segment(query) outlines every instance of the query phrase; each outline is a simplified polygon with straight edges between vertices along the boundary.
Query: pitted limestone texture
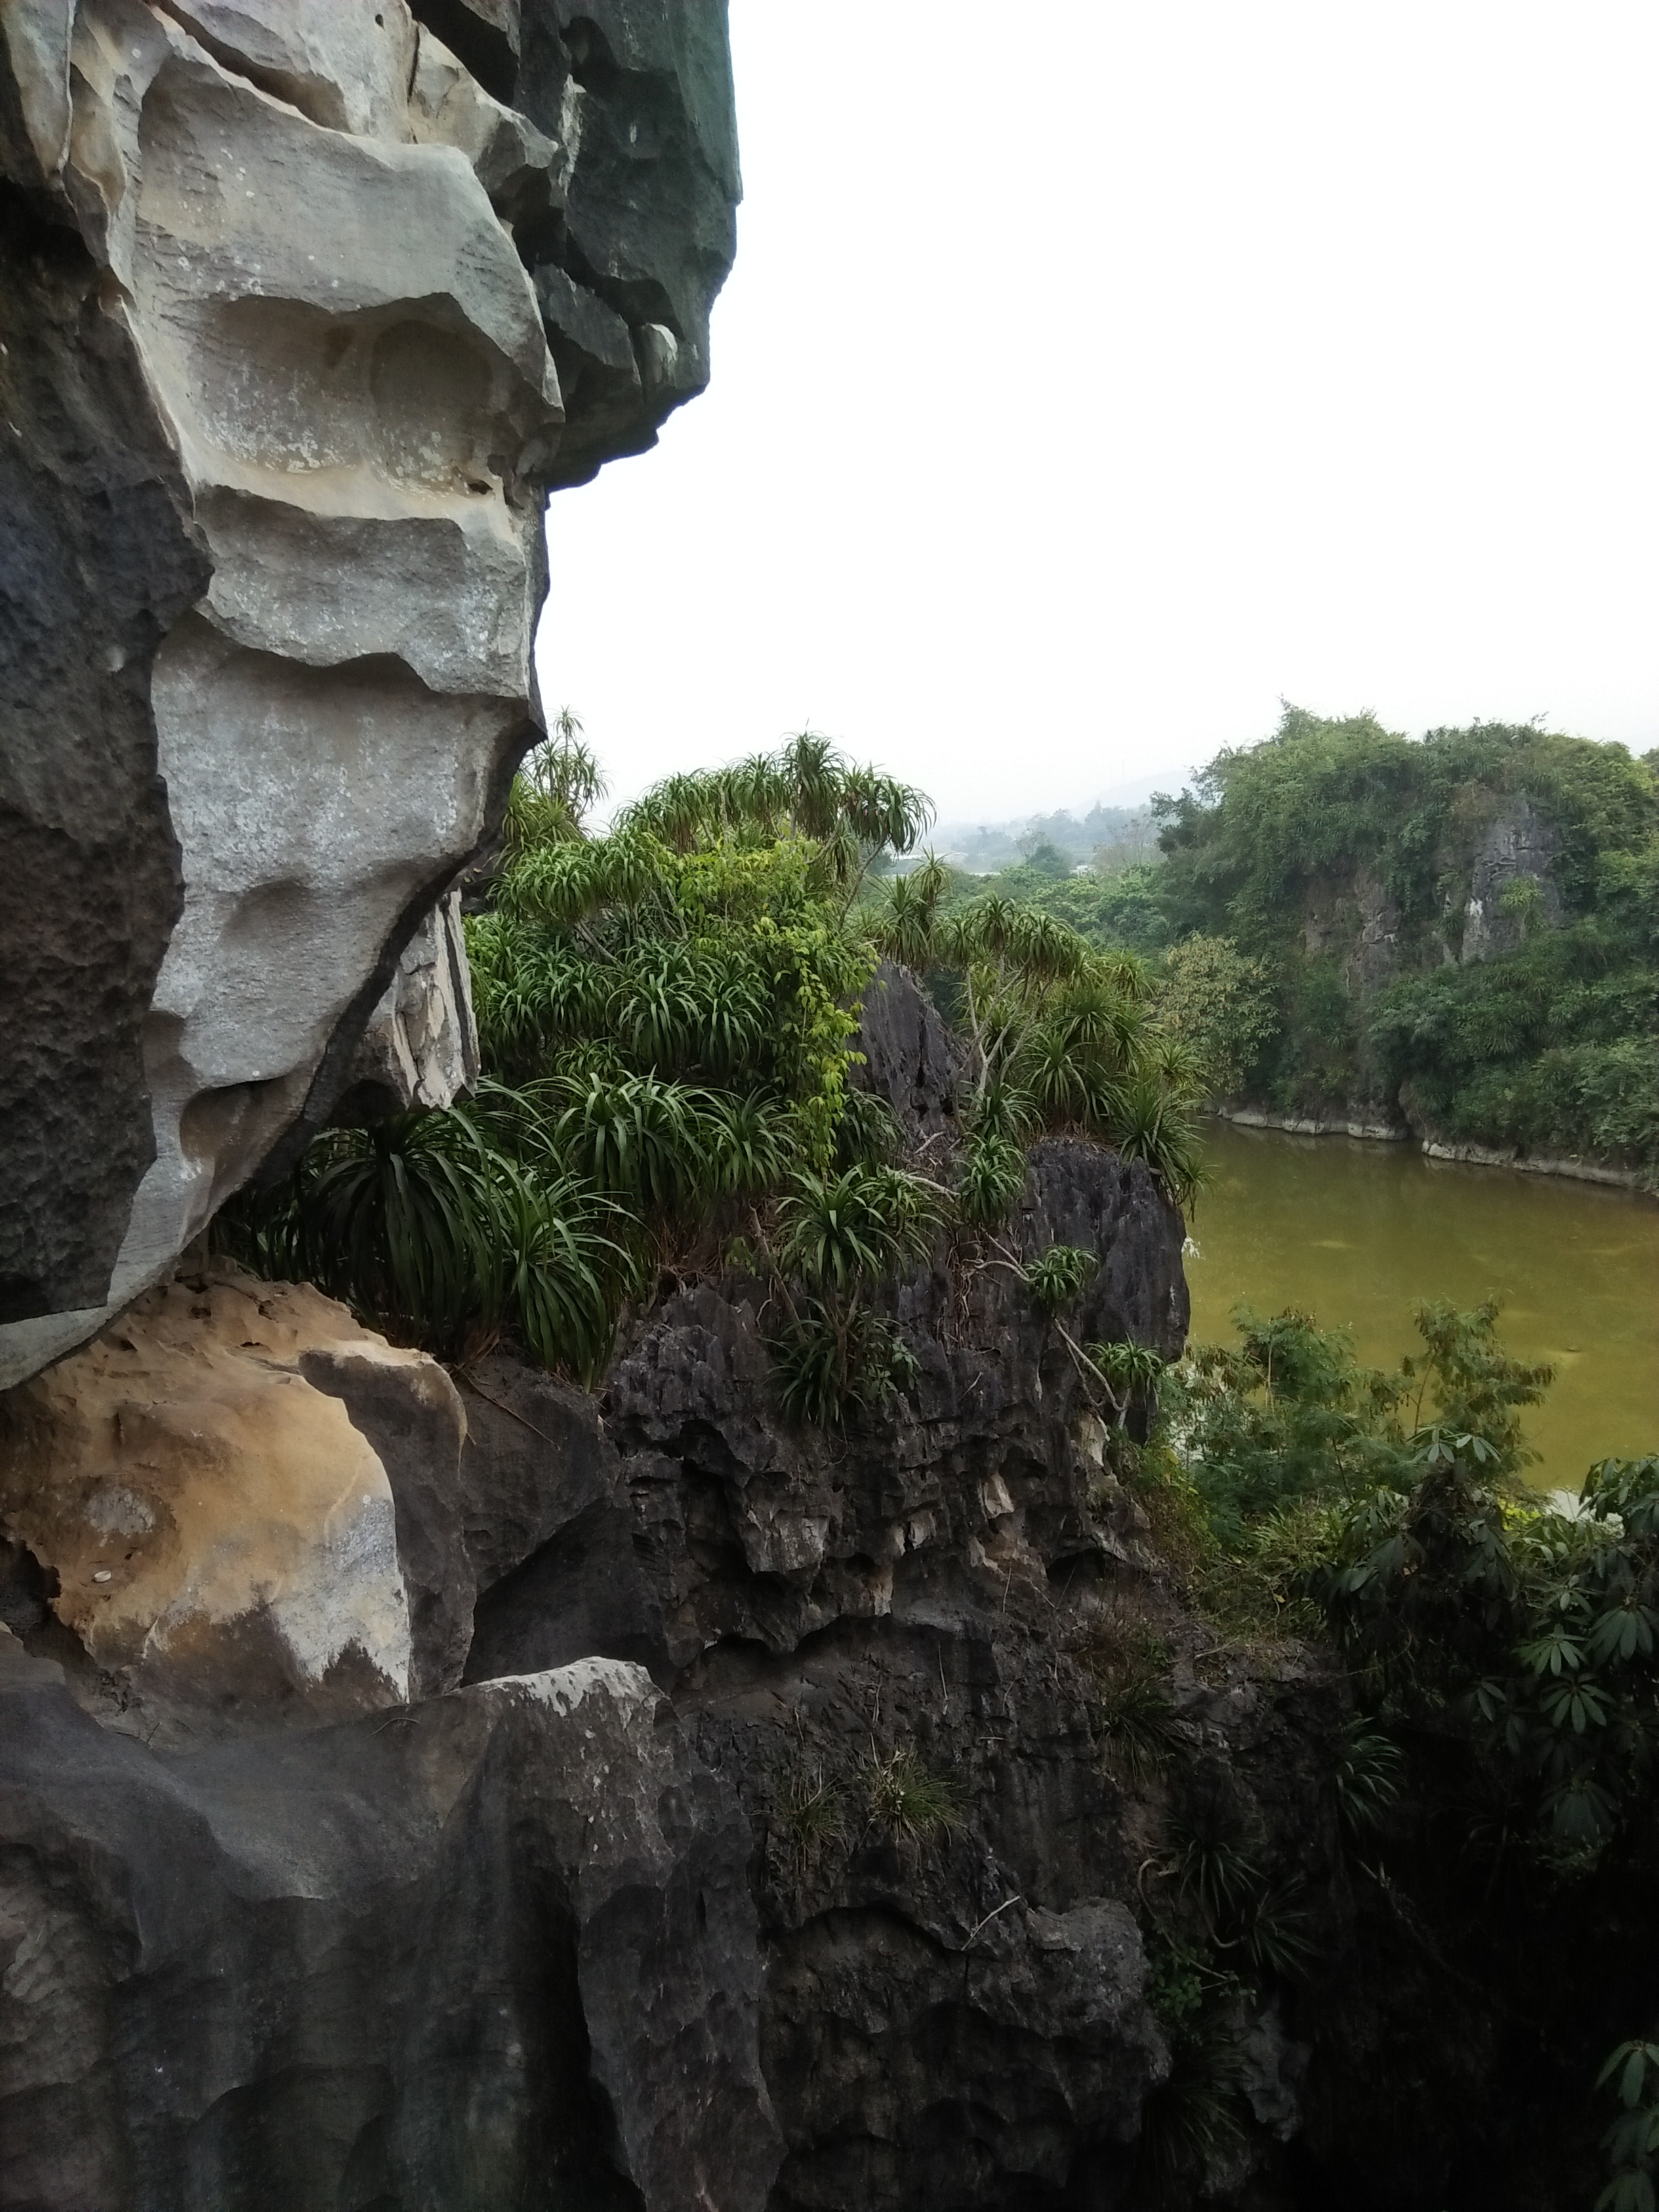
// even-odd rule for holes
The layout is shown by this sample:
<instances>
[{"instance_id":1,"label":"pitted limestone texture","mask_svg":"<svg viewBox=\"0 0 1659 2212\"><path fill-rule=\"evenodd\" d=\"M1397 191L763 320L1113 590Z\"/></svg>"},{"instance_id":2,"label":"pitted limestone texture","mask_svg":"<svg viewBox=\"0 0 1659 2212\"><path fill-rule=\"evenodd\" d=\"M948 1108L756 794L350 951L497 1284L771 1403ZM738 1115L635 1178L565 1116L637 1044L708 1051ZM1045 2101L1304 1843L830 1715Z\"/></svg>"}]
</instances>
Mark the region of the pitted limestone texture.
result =
<instances>
[{"instance_id":1,"label":"pitted limestone texture","mask_svg":"<svg viewBox=\"0 0 1659 2212\"><path fill-rule=\"evenodd\" d=\"M642 1669L604 1659L465 1690L387 1716L165 1756L88 1718L67 1692L61 1669L0 1629L0 1795L9 1818L0 1885L0 2118L8 2194L17 2203L272 2209L380 2205L426 2212L540 2203L661 2212L761 2212L782 2149L757 2057L759 1977L755 1911L744 1883L749 1832L730 1786L706 1771Z\"/></svg>"},{"instance_id":2,"label":"pitted limestone texture","mask_svg":"<svg viewBox=\"0 0 1659 2212\"><path fill-rule=\"evenodd\" d=\"M708 307L730 264L737 175L723 9L653 4L576 18L560 4L414 11L399 0L15 0L0 18L0 393L9 542L0 558L0 672L14 709L0 780L0 860L15 911L17 1038L0 1083L0 1384L27 1374L85 1338L171 1267L228 1194L330 1117L371 1020L399 1103L443 1103L465 1084L475 1045L464 985L429 998L453 919L428 919L494 827L515 761L540 726L529 654L546 586L544 492L651 443L663 416L706 381ZM608 333L597 381L564 325ZM423 929L434 951L398 964Z\"/></svg>"}]
</instances>

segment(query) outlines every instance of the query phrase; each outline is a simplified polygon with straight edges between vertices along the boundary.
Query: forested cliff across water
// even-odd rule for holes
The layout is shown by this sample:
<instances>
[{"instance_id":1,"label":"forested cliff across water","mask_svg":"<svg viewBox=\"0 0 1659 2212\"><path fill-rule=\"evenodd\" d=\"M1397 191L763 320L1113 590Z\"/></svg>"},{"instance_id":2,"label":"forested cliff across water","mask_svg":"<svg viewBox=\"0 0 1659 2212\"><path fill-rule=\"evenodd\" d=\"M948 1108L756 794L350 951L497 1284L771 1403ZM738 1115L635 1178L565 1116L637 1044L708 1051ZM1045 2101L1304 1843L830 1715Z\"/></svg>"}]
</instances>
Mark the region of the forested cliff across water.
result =
<instances>
[{"instance_id":1,"label":"forested cliff across water","mask_svg":"<svg viewBox=\"0 0 1659 2212\"><path fill-rule=\"evenodd\" d=\"M1659 766L1620 747L1498 723L1436 731L1413 743L1363 716L1333 722L1288 708L1279 732L1263 744L1221 752L1187 793L1155 802L1160 855L1131 855L1121 836L1081 867L1046 834L1028 838L1029 857L995 879L996 891L1072 921L1096 943L1125 945L1165 966L1168 998L1209 1041L1214 1095L1290 1123L1404 1136L1471 1156L1601 1168L1650 1187L1659 1171Z\"/></svg>"}]
</instances>

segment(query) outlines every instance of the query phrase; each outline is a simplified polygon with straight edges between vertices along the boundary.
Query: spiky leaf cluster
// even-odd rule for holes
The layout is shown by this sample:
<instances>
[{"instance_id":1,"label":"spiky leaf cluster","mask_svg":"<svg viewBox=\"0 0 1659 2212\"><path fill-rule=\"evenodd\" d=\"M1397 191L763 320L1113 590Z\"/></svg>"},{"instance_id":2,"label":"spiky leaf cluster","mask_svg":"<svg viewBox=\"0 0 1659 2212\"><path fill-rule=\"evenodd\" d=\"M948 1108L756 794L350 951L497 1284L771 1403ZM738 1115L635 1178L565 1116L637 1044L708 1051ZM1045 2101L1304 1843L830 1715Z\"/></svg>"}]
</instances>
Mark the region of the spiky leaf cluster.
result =
<instances>
[{"instance_id":1,"label":"spiky leaf cluster","mask_svg":"<svg viewBox=\"0 0 1659 2212\"><path fill-rule=\"evenodd\" d=\"M456 1358L508 1328L546 1363L587 1376L602 1365L622 1303L656 1267L736 1251L763 1278L783 1410L817 1423L879 1404L912 1379L915 1364L884 1314L883 1285L926 1257L951 1216L991 1224L1024 1187L1026 1143L1045 1127L1072 1127L1140 1149L1181 1189L1190 1182L1164 1122L1187 1093L1169 1046L1146 1031L1136 965L1094 955L1065 926L993 902L940 925L936 863L892 885L889 904L920 918L929 945L961 965L979 1051L958 1192L909 1169L891 1110L848 1080L857 1012L888 931L872 935L856 900L873 861L911 848L932 813L922 795L804 733L775 753L661 783L594 835L583 818L603 784L572 717L529 757L511 797L501 854L473 883L468 939L479 1033L492 1084L474 1107L321 1139L283 1191L243 1204L235 1231L246 1253L325 1283L381 1325ZM1041 1304L1058 1310L1083 1286L1089 1255L1050 1253L1028 1278Z\"/></svg>"},{"instance_id":2,"label":"spiky leaf cluster","mask_svg":"<svg viewBox=\"0 0 1659 2212\"><path fill-rule=\"evenodd\" d=\"M970 1045L974 1070L966 1118L969 1140L959 1188L968 1219L988 1225L1006 1214L1024 1188L1025 1141L1040 1131L1073 1131L1113 1146L1125 1158L1145 1161L1177 1204L1189 1203L1200 1180L1200 1152L1193 1112L1204 1088L1201 1071L1181 1040L1160 1030L1154 1018L1145 967L1133 954L1097 951L1064 921L993 895L953 907L948 872L932 858L889 885L870 915L872 939L884 957L950 980L950 996Z\"/></svg>"}]
</instances>

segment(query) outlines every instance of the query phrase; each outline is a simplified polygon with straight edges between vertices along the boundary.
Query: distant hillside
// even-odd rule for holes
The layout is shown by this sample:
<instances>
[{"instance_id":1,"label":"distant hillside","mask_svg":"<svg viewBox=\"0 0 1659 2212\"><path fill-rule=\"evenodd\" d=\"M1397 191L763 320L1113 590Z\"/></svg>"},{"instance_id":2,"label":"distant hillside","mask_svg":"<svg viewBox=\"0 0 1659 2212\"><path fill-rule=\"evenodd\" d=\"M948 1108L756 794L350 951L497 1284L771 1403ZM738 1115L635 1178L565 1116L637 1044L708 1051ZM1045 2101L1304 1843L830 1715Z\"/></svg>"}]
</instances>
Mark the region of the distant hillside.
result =
<instances>
[{"instance_id":1,"label":"distant hillside","mask_svg":"<svg viewBox=\"0 0 1659 2212\"><path fill-rule=\"evenodd\" d=\"M1251 1041L1237 1068L1238 1100L1285 1116L1397 1126L1437 1140L1532 1156L1572 1155L1637 1171L1659 1186L1659 757L1533 728L1485 723L1411 740L1364 716L1330 721L1289 708L1277 733L1260 745L1223 750L1180 797L1152 809L1097 809L981 829L949 848L957 867L994 875L995 894L1054 913L1097 944L1155 957L1201 940L1207 974L1227 975L1233 1036Z\"/></svg>"},{"instance_id":2,"label":"distant hillside","mask_svg":"<svg viewBox=\"0 0 1659 2212\"><path fill-rule=\"evenodd\" d=\"M1253 749L1223 751L1165 814L1156 900L1179 939L1194 932L1230 938L1274 976L1277 1023L1246 1079L1249 1097L1283 1113L1397 1121L1443 1140L1538 1154L1572 1153L1659 1175L1659 757L1521 726L1480 725L1410 741L1364 716L1331 722L1289 708L1275 737Z\"/></svg>"},{"instance_id":3,"label":"distant hillside","mask_svg":"<svg viewBox=\"0 0 1659 2212\"><path fill-rule=\"evenodd\" d=\"M1158 825L1149 807L1097 805L1080 817L1067 811L993 823L940 823L930 842L933 849L953 866L975 874L991 874L1037 858L1054 873L1080 866L1119 867L1156 855Z\"/></svg>"}]
</instances>

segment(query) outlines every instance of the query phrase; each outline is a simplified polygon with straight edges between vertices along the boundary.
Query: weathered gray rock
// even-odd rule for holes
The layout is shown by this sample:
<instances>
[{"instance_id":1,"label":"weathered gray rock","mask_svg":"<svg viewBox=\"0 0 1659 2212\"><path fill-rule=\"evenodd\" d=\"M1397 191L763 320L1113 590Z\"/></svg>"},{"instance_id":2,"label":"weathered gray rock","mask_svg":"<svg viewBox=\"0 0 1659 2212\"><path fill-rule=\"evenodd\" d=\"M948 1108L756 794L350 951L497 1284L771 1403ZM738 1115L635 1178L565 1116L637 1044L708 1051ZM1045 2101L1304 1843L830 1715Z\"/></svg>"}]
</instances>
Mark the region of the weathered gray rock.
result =
<instances>
[{"instance_id":1,"label":"weathered gray rock","mask_svg":"<svg viewBox=\"0 0 1659 2212\"><path fill-rule=\"evenodd\" d=\"M1528 908L1538 924L1559 925L1562 910L1560 894L1550 870L1564 848L1561 831L1522 793L1505 804L1482 831L1473 854L1459 956L1464 963L1484 961L1516 950L1526 933ZM1528 897L1527 908L1516 904L1517 895Z\"/></svg>"},{"instance_id":2,"label":"weathered gray rock","mask_svg":"<svg viewBox=\"0 0 1659 2212\"><path fill-rule=\"evenodd\" d=\"M0 2196L9 2206L201 2212L262 2207L495 2212L503 2205L759 2212L779 2160L778 2136L755 2059L758 1978L754 1910L743 1880L749 1835L730 1789L704 1771L642 1671L603 1660L461 1692L383 1720L165 1759L88 1719L64 1690L60 1670L0 1631L0 1797L7 1820L0 1912Z\"/></svg>"},{"instance_id":3,"label":"weathered gray rock","mask_svg":"<svg viewBox=\"0 0 1659 2212\"><path fill-rule=\"evenodd\" d=\"M450 2212L512 2203L852 2212L1015 2212L1122 2203L1170 2056L1152 2003L1142 1927L1152 1898L1173 1895L1166 1820L1174 1801L1229 1806L1265 1862L1306 1878L1310 1943L1337 1960L1344 1937L1328 1765L1342 1713L1340 1682L1291 1646L1263 1671L1189 1618L1146 1541L1146 1519L1105 1464L1103 1407L1066 1342L1127 1334L1173 1352L1185 1330L1181 1221L1143 1170L1080 1142L1038 1146L1023 1203L997 1237L945 1248L890 1302L920 1370L906 1401L825 1434L790 1427L775 1407L760 1285L729 1277L669 1284L627 1325L602 1394L577 1391L499 1349L456 1377L381 1344L314 1294L231 1279L182 1291L173 1365L94 1346L12 1400L71 1419L50 1393L69 1368L97 1366L100 1389L71 1388L73 1467L30 1490L0 1565L0 1610L27 1649L1 1639L0 1892L0 2202L233 2212ZM280 1506L322 1493L333 1452L363 1471L406 1601L409 1704L383 1679L354 1707L247 1673L210 1725L193 1720L166 1639L124 1705L88 1648L105 1633L86 1566L135 1550L110 1508L177 1495L135 1463L164 1430L222 1513L248 1514L238 1476L259 1470L262 1558L275 1556ZM935 1017L897 971L866 1018L866 1079L888 1090L912 1146L948 1136L954 1060ZM1176 1772L1131 1788L1112 1761L1087 1648L1113 1636L1162 1641L1182 1749ZM1301 2025L1286 2000L1237 2012L1253 2134L1227 2172L1239 2189L1301 2124ZM1012 1264L1059 1238L1097 1251L1101 1271L1057 1326L1044 1319ZM908 1836L883 1812L876 1778L903 1756L952 1791L951 1820ZM198 1414L229 1373L258 1448L205 1480L216 1431Z\"/></svg>"},{"instance_id":4,"label":"weathered gray rock","mask_svg":"<svg viewBox=\"0 0 1659 2212\"><path fill-rule=\"evenodd\" d=\"M512 1529L511 1563L493 1584L483 1570L469 1677L554 1663L574 1632L600 1651L645 1658L694 1726L707 1764L735 1780L755 1824L766 1974L761 2052L788 2148L771 2212L888 2212L1111 2202L1133 2168L1142 2111L1169 2059L1146 1997L1129 1824L1091 1730L1089 1686L1064 1650L1115 1604L1167 1607L1127 1498L1100 1480L1099 1428L1077 1362L1008 1263L1062 1239L1100 1253L1101 1272L1064 1321L1077 1341L1127 1334L1173 1352L1186 1328L1181 1222L1144 1171L1091 1146L1061 1140L1036 1146L1024 1201L998 1239L946 1251L898 1291L891 1310L921 1369L903 1402L831 1433L793 1429L777 1412L760 1284L715 1279L668 1289L624 1335L597 1407L498 1358L478 1374L494 1407L468 1398L467 1519L483 1509ZM911 979L892 969L864 1011L862 1080L890 1099L912 1145L950 1143L957 1056ZM905 1844L866 1810L870 1765L907 1748L959 1790L957 1832ZM825 1831L796 1826L791 1790L826 1783L837 1811ZM1269 1704L1249 1715L1258 1741L1280 1726Z\"/></svg>"},{"instance_id":5,"label":"weathered gray rock","mask_svg":"<svg viewBox=\"0 0 1659 2212\"><path fill-rule=\"evenodd\" d=\"M638 1537L629 1476L593 1397L527 1368L509 1354L477 1363L465 1378L469 1430L458 1487L465 1555L479 1593L466 1671L470 1680L552 1665L594 1650L640 1662L666 1686L678 1665L702 1646L677 1646L667 1632L646 1547Z\"/></svg>"},{"instance_id":6,"label":"weathered gray rock","mask_svg":"<svg viewBox=\"0 0 1659 2212\"><path fill-rule=\"evenodd\" d=\"M330 1115L375 1006L392 989L367 1077L422 1103L448 1094L469 1066L465 992L397 968L404 948L492 826L514 763L539 726L528 654L545 583L543 494L651 442L664 415L706 381L708 307L730 263L737 179L723 8L451 7L412 14L404 0L16 0L0 23L0 466L9 529L0 562L0 668L9 709L0 776L0 860L15 1013L0 1097L0 1383L82 1340L168 1267L232 1189ZM607 331L595 380L566 328Z\"/></svg>"},{"instance_id":7,"label":"weathered gray rock","mask_svg":"<svg viewBox=\"0 0 1659 2212\"><path fill-rule=\"evenodd\" d=\"M854 1081L886 1102L902 1127L916 1133L921 1148L929 1151L956 1131L956 1091L961 1071L961 1051L908 972L884 961L878 968L864 998L855 1048L862 1059L853 1070Z\"/></svg>"},{"instance_id":8,"label":"weathered gray rock","mask_svg":"<svg viewBox=\"0 0 1659 2212\"><path fill-rule=\"evenodd\" d=\"M372 1013L349 1070L347 1089L335 1111L339 1118L364 1121L412 1108L447 1108L475 1085L481 1071L459 891L447 894L422 921L401 953L393 979Z\"/></svg>"}]
</instances>

